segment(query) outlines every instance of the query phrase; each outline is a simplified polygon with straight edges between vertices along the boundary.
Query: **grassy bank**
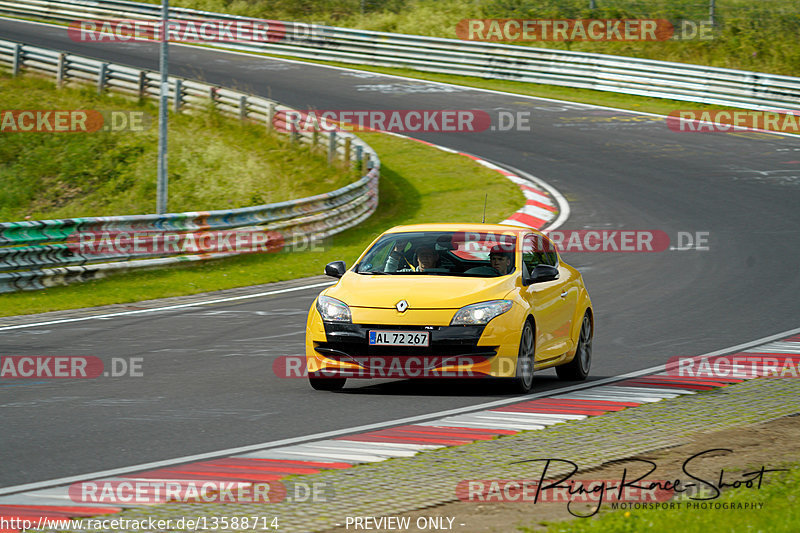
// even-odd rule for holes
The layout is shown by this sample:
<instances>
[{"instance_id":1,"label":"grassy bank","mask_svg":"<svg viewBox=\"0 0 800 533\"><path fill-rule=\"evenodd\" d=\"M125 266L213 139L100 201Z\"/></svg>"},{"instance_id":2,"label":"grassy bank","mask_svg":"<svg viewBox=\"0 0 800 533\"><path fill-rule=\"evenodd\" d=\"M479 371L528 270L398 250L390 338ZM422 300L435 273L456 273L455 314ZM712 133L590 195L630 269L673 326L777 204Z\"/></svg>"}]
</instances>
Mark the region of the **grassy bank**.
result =
<instances>
[{"instance_id":1,"label":"grassy bank","mask_svg":"<svg viewBox=\"0 0 800 533\"><path fill-rule=\"evenodd\" d=\"M469 0L173 0L172 5L253 17L311 22L380 31L457 38L455 26L462 19L479 18L571 19L582 18L616 19L637 18L666 19L679 25L687 21L695 23L709 19L709 2L690 0L595 0L596 9L590 9L590 0L486 0L478 2ZM800 43L797 38L800 28L800 6L796 0L716 0L715 5L715 29L708 40L693 39L652 42L547 42L525 43L533 46L629 56L768 72L794 76L800 72ZM158 4L159 0L145 0Z\"/></svg>"},{"instance_id":2,"label":"grassy bank","mask_svg":"<svg viewBox=\"0 0 800 533\"><path fill-rule=\"evenodd\" d=\"M728 532L751 531L768 531L774 533L794 533L800 529L800 462L781 467L791 470L759 488L745 487L727 490L717 499L707 501L679 500L682 508L649 510L645 509L621 510L602 513L595 519L577 519L566 522L553 523L547 528L548 533L622 533L680 531L686 533L706 533L711 531ZM687 504L704 504L708 505L721 504L727 506L716 510L687 510ZM521 532L531 532L535 529L522 527ZM764 504L755 510L750 507L754 504Z\"/></svg>"},{"instance_id":3,"label":"grassy bank","mask_svg":"<svg viewBox=\"0 0 800 533\"><path fill-rule=\"evenodd\" d=\"M335 259L345 259L349 265L375 236L393 225L418 222L448 221L478 222L482 217L484 193L488 193L486 220L501 221L525 202L518 188L499 174L485 168L462 156L443 152L419 143L386 135L370 133L361 135L380 155L382 162L379 210L358 227L342 233L312 249L246 256L148 271L126 273L86 283L37 291L0 295L0 316L24 314L158 298L271 282L319 274L324 264ZM28 136L37 147L39 158L57 158L64 153L93 153L96 159L104 157L96 140L89 135L60 136L52 134L19 134ZM242 161L260 168L258 136L267 137L261 130L240 129L239 123L213 118L221 122L208 126L234 146L253 148L254 152ZM4 202L8 208L37 214L35 218L47 218L70 207L75 214L109 214L115 211L95 212L95 204L82 206L81 199L93 197L86 188L70 197L69 201L50 210L34 210L27 206ZM78 97L92 98L90 93L73 93L50 90L53 94L43 95L36 108L86 108L86 103L70 100ZM337 171L333 171L331 183L307 179L314 175L304 161L298 160L296 180L326 191L336 187ZM201 151L199 135L182 138L177 134L171 138L171 151L179 153L183 150ZM228 173L221 147L212 154L205 154L204 164L222 175ZM120 157L116 166L130 178L130 188L142 187L138 180L155 179L127 172L125 167L138 161ZM229 206L237 207L236 201L248 202L248 196L279 186L253 183ZM170 189L172 205L185 205L180 187ZM153 141L136 145L149 157L157 144ZM228 206L224 182L219 182L219 201ZM110 199L103 209L110 210L119 205ZM32 88L39 87L39 80L25 80ZM285 196L306 195L312 191L300 193L285 191ZM117 106L131 105L123 101L114 101ZM24 143L16 140L18 149L24 149ZM31 168L26 176L37 178ZM151 211L149 198L146 205L145 211ZM0 135L0 147L7 140ZM105 178L112 179L115 175L111 171ZM5 174L0 174L0 181L6 182ZM89 157L83 165L92 165ZM291 183L295 190L302 185ZM122 145L129 140L117 139ZM34 165L45 164L37 159ZM194 204L195 209L207 206ZM75 163L75 169L85 168Z\"/></svg>"},{"instance_id":4,"label":"grassy bank","mask_svg":"<svg viewBox=\"0 0 800 533\"><path fill-rule=\"evenodd\" d=\"M56 90L49 80L31 77L12 78L0 75L0 92L3 96L2 109L29 110L80 110L118 112L116 116L139 117L143 119L135 131L109 131L62 133L0 132L0 217L1 221L150 213L155 211L157 152L157 107L149 100L139 103L114 95L98 96L93 88ZM210 110L197 114L171 115L169 137L169 211L176 212L233 208L271 203L331 191L356 179L356 175L341 166L329 166L323 149L313 154L310 149L291 144L285 136L266 134L263 125L243 125Z\"/></svg>"}]
</instances>

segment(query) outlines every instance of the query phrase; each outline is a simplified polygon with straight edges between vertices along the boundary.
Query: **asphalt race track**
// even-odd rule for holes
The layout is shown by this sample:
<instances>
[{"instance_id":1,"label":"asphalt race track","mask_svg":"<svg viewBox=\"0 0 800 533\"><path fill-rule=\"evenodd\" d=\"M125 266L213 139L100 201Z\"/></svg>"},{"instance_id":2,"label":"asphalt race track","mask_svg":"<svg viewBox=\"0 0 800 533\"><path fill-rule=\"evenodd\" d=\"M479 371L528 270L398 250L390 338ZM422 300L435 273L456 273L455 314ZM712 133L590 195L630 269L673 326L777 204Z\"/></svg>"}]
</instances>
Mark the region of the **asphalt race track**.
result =
<instances>
[{"instance_id":1,"label":"asphalt race track","mask_svg":"<svg viewBox=\"0 0 800 533\"><path fill-rule=\"evenodd\" d=\"M708 232L708 250L665 251L657 253L566 253L564 259L582 270L597 312L592 380L664 363L669 357L702 354L794 328L800 315L800 249L798 235L800 195L800 143L797 138L759 133L685 133L670 131L660 117L395 78L386 76L174 45L170 51L171 73L264 95L295 107L326 109L475 109L531 113L532 132L420 133L419 138L504 163L546 180L568 198L573 213L561 229L663 230L676 242L678 232ZM0 488L345 428L471 405L509 396L498 383L418 384L382 381L350 382L342 394L314 392L303 379L278 379L271 370L274 357L302 354L306 313L319 287L235 302L106 319L0 331L0 355L81 355L102 357L142 357L143 376L87 380L14 381L0 384ZM157 46L148 44L97 44L72 42L64 29L0 19L0 37L144 68L157 69ZM561 386L551 370L536 377L539 390Z\"/></svg>"}]
</instances>

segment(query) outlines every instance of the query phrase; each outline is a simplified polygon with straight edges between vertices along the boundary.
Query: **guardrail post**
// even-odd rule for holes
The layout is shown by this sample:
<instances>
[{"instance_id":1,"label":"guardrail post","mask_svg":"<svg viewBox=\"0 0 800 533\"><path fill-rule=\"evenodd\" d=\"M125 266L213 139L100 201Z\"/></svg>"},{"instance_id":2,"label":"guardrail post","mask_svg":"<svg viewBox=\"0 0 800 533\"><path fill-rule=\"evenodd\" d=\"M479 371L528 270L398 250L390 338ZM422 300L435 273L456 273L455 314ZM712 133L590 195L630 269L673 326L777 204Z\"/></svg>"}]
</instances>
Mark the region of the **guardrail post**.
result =
<instances>
[{"instance_id":1,"label":"guardrail post","mask_svg":"<svg viewBox=\"0 0 800 533\"><path fill-rule=\"evenodd\" d=\"M179 112L182 105L182 95L183 97L182 80L180 79L176 79L175 83L174 106L174 110L176 113Z\"/></svg>"},{"instance_id":2,"label":"guardrail post","mask_svg":"<svg viewBox=\"0 0 800 533\"><path fill-rule=\"evenodd\" d=\"M245 121L247 117L247 99L246 95L241 95L239 99L239 118L241 122Z\"/></svg>"},{"instance_id":3,"label":"guardrail post","mask_svg":"<svg viewBox=\"0 0 800 533\"><path fill-rule=\"evenodd\" d=\"M312 140L312 148L316 148L318 144L319 138L319 127L315 120L313 125Z\"/></svg>"},{"instance_id":4,"label":"guardrail post","mask_svg":"<svg viewBox=\"0 0 800 533\"><path fill-rule=\"evenodd\" d=\"M715 0L710 0L709 7L709 18L711 26L713 27L716 25L715 6Z\"/></svg>"},{"instance_id":5,"label":"guardrail post","mask_svg":"<svg viewBox=\"0 0 800 533\"><path fill-rule=\"evenodd\" d=\"M363 146L359 144L357 145L356 146L356 167L360 173L361 169L362 171L362 166Z\"/></svg>"},{"instance_id":6,"label":"guardrail post","mask_svg":"<svg viewBox=\"0 0 800 533\"><path fill-rule=\"evenodd\" d=\"M281 118L284 122L284 127L285 131L289 134L289 139L291 144L296 144L299 140L298 120L294 118L293 114L290 110L289 112L284 112L284 116Z\"/></svg>"},{"instance_id":7,"label":"guardrail post","mask_svg":"<svg viewBox=\"0 0 800 533\"><path fill-rule=\"evenodd\" d=\"M60 88L63 84L65 75L66 59L66 54L61 52L58 56L57 71L57 86Z\"/></svg>"},{"instance_id":8,"label":"guardrail post","mask_svg":"<svg viewBox=\"0 0 800 533\"><path fill-rule=\"evenodd\" d=\"M437 59L421 57L419 53L402 60L392 56L393 51L406 50L408 36L364 30L355 35L335 37L338 43L346 46L348 50L337 50L335 54L347 54L350 59L369 59L383 66L414 66L454 74L460 73L481 75L494 72L511 61L516 71L515 80L527 82L540 82L542 73L540 65L544 61L556 68L547 70L551 79L567 86L584 86L599 82L604 78L597 67L619 69L622 79L615 80L615 91L624 94L639 93L643 90L657 92L663 97L677 96L676 90L681 91L682 98L687 96L683 89L676 89L670 78L679 71L684 77L710 77L703 73L702 67L689 65L677 67L651 60L628 59L611 59L601 54L580 53L581 60L559 54L537 52L535 48L518 49L492 48L490 53L476 42L465 49L463 43L455 40L436 41ZM121 7L110 7L109 16L126 17L125 9L136 9L126 3L107 0L84 2L72 0L14 2L0 1L3 5L32 4L53 6L48 16L68 13L63 6L73 9L78 5L113 4ZM797 88L793 85L787 89L776 77L763 76L770 80L769 107L796 103ZM713 89L714 93L691 95L702 100L709 97L720 98L719 102L739 107L745 102L752 106L762 106L763 102L755 95L745 95L745 99L731 95L725 82L726 88ZM338 30L311 27L310 38L306 40L311 50L325 48L324 41L338 34ZM718 27L724 20L716 10L716 0L698 0L697 4L708 3L708 16L713 27ZM729 87L746 92L747 88L738 78L743 74L726 69L725 75L734 76ZM373 42L386 39L386 56L375 57ZM414 47L424 49L431 38L414 37ZM601 0L582 0L593 10L603 5ZM151 6L144 10L154 18L159 12L158 8L151 4L138 4ZM207 17L199 12L188 9L182 16ZM650 71L668 74L669 80L658 81L660 76L651 76ZM35 16L37 12L21 8L17 12ZM454 65L462 65L466 68L454 71ZM359 0L363 6L367 0ZM294 40L305 40L298 36Z\"/></svg>"},{"instance_id":9,"label":"guardrail post","mask_svg":"<svg viewBox=\"0 0 800 533\"><path fill-rule=\"evenodd\" d=\"M367 171L369 171L371 168L370 154L368 153L366 153L364 159L364 166Z\"/></svg>"},{"instance_id":10,"label":"guardrail post","mask_svg":"<svg viewBox=\"0 0 800 533\"><path fill-rule=\"evenodd\" d=\"M98 94L102 94L105 89L107 74L108 63L101 63L98 74L97 86L97 90Z\"/></svg>"},{"instance_id":11,"label":"guardrail post","mask_svg":"<svg viewBox=\"0 0 800 533\"><path fill-rule=\"evenodd\" d=\"M96 259L88 255L69 252L69 248L62 245L72 229L96 227L117 224L94 218L87 218L77 222L71 220L68 224L49 225L40 221L0 224L0 239L0 249L17 241L13 232L18 230L24 237L18 244L52 242L57 244L42 246L43 250L18 252L26 256L9 259L7 251L5 263L26 271L0 274L0 292L8 290L44 288L46 280L82 281L91 278L95 271L90 268L75 276L69 275L65 278L63 273L47 269L41 276L35 270L44 266L90 265L99 261L107 262L107 258ZM85 65L86 58L56 51L46 51L45 59L35 65L31 65L29 47L10 42L7 47L13 74L18 75L22 70L37 70L51 75L54 71L58 86L69 86L71 78L82 85L91 84L91 73L76 75L76 68L69 74L73 62L68 57L73 57L77 66ZM350 157L353 144L357 147L360 159L363 150L370 150L368 145L359 146L359 139L345 132L338 136L338 130L329 132L327 122L315 117L314 128L318 143L322 142L318 136L328 134L328 154L330 162L337 158L339 144L344 144L343 153ZM294 212L287 215L305 218L304 209L299 207L313 200L314 210L323 209L327 210L349 205L354 192L352 188L346 187L325 195L324 199L301 199L291 203ZM307 141L305 127L299 125L300 112L291 112L291 119L284 120L283 111L277 111L277 103L266 101L268 126L269 130L286 129L275 125L275 121L279 120L289 128L293 142L298 143L300 134L304 145ZM158 94L159 83L156 72L130 68L127 77L131 95L138 91L140 99ZM377 184L371 184L365 192L362 186L357 193L368 201L364 202L365 209L348 209L336 227L314 232L330 234L352 226L364 213L371 214L375 209L375 191ZM90 61L90 65L97 65L95 82L98 93L119 91L119 72L114 62ZM172 216L177 221L196 216L196 212L175 215L132 217L118 224L140 224L144 227L161 224ZM184 92L187 99L187 106L191 107L196 92L192 83L183 89L181 80L174 80L175 109L182 108ZM209 97L215 107L228 100L228 91L222 91L220 87L209 87L199 92L205 92L210 89ZM117 267L115 262L107 266L112 269L152 265L148 260L127 262L132 256L121 255L119 259L124 267ZM286 210L285 203L259 206L259 212L264 213L266 219L278 211L283 217ZM239 98L241 116L248 119L247 98L253 98L255 102L263 102L254 95L246 95ZM259 103L254 103L255 117L260 116ZM234 217L251 211L247 210L234 210ZM220 222L220 229L225 228L226 222Z\"/></svg>"},{"instance_id":12,"label":"guardrail post","mask_svg":"<svg viewBox=\"0 0 800 533\"><path fill-rule=\"evenodd\" d=\"M351 138L346 136L344 143L344 161L345 165L349 167L351 164Z\"/></svg>"},{"instance_id":13,"label":"guardrail post","mask_svg":"<svg viewBox=\"0 0 800 533\"><path fill-rule=\"evenodd\" d=\"M140 99L146 98L147 88L147 71L141 70L138 77L138 94Z\"/></svg>"},{"instance_id":14,"label":"guardrail post","mask_svg":"<svg viewBox=\"0 0 800 533\"><path fill-rule=\"evenodd\" d=\"M269 103L267 109L267 113L266 118L267 122L266 127L267 125L267 131L272 131L274 127L273 123L275 116L275 103Z\"/></svg>"},{"instance_id":15,"label":"guardrail post","mask_svg":"<svg viewBox=\"0 0 800 533\"><path fill-rule=\"evenodd\" d=\"M11 72L12 76L16 77L19 73L20 69L22 65L22 48L19 43L15 43L12 48L12 63Z\"/></svg>"},{"instance_id":16,"label":"guardrail post","mask_svg":"<svg viewBox=\"0 0 800 533\"><path fill-rule=\"evenodd\" d=\"M329 132L328 160L329 164L333 162L336 157L337 137L336 132L337 131L333 130Z\"/></svg>"}]
</instances>

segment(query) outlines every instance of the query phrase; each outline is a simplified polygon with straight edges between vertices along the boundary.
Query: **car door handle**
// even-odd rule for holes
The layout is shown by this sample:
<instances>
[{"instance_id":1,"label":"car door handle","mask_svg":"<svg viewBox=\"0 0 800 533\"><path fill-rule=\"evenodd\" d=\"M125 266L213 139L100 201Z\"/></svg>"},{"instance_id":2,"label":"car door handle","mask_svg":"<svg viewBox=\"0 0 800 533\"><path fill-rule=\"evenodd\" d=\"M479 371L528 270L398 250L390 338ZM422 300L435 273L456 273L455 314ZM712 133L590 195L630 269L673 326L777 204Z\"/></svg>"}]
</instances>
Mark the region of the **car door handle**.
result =
<instances>
[{"instance_id":1,"label":"car door handle","mask_svg":"<svg viewBox=\"0 0 800 533\"><path fill-rule=\"evenodd\" d=\"M568 293L565 289L561 294L561 298L566 298L566 297Z\"/></svg>"}]
</instances>

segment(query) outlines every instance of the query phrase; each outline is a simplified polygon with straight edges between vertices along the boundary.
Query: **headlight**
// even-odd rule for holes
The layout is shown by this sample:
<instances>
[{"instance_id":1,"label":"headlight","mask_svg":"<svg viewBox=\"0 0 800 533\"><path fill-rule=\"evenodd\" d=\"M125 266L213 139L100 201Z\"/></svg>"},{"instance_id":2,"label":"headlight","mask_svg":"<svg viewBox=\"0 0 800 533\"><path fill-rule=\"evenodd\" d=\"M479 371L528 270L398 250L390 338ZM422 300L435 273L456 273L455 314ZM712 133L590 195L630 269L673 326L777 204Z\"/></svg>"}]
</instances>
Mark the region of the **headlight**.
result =
<instances>
[{"instance_id":1,"label":"headlight","mask_svg":"<svg viewBox=\"0 0 800 533\"><path fill-rule=\"evenodd\" d=\"M493 301L483 302L466 306L458 310L452 320L450 325L484 325L494 318L510 310L512 306L512 301L506 300L495 300Z\"/></svg>"},{"instance_id":2,"label":"headlight","mask_svg":"<svg viewBox=\"0 0 800 533\"><path fill-rule=\"evenodd\" d=\"M342 322L351 323L351 314L349 308L344 302L324 295L320 295L317 300L316 304L316 308L324 321L333 322Z\"/></svg>"}]
</instances>

